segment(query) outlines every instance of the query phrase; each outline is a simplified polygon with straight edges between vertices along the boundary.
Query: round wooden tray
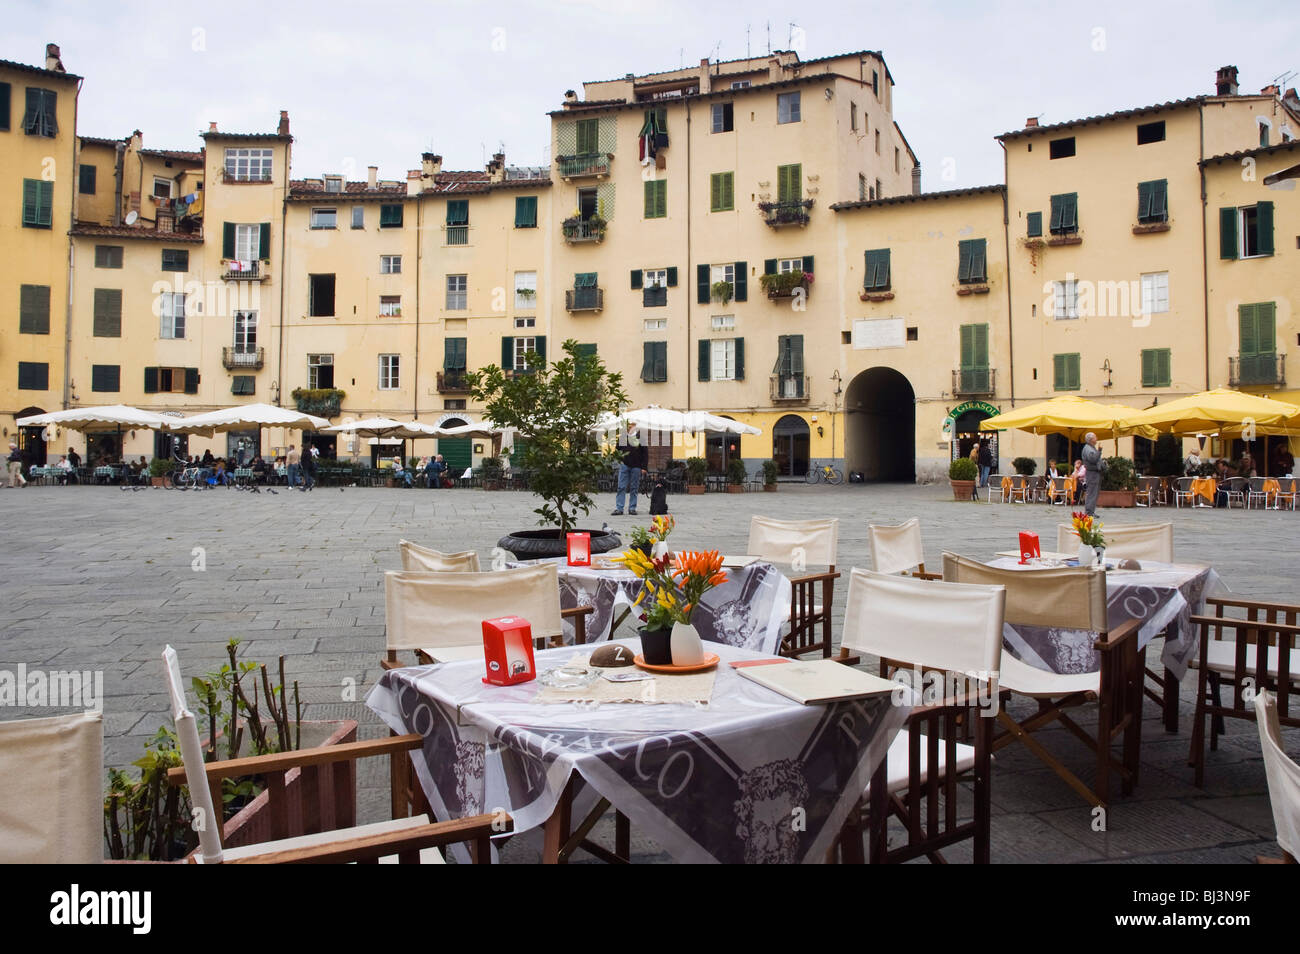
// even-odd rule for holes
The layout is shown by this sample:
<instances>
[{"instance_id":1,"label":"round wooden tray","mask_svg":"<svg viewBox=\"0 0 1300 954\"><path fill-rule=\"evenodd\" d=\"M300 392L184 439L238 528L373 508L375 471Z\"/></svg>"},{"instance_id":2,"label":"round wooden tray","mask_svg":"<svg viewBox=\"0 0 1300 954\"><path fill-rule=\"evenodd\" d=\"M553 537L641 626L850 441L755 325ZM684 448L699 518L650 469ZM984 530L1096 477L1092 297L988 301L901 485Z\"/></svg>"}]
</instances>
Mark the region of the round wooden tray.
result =
<instances>
[{"instance_id":1,"label":"round wooden tray","mask_svg":"<svg viewBox=\"0 0 1300 954\"><path fill-rule=\"evenodd\" d=\"M718 665L720 658L716 653L706 653L704 661L699 664L690 666L658 665L646 663L643 656L638 653L634 658L634 664L644 670L657 673L670 674L689 674L709 671Z\"/></svg>"}]
</instances>

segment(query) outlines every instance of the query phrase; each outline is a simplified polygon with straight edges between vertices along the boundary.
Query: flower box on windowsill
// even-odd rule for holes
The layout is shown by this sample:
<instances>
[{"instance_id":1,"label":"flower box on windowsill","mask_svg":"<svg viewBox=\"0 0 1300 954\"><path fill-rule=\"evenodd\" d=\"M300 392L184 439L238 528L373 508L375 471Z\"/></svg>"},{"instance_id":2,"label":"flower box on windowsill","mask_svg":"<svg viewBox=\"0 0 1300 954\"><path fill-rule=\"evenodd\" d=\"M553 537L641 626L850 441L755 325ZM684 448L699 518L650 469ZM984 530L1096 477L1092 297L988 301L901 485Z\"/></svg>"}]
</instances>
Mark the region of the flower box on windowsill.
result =
<instances>
[{"instance_id":1,"label":"flower box on windowsill","mask_svg":"<svg viewBox=\"0 0 1300 954\"><path fill-rule=\"evenodd\" d=\"M860 300L866 302L879 302L893 300L896 295L891 291L887 291L873 292L865 291L859 294Z\"/></svg>"},{"instance_id":2,"label":"flower box on windowsill","mask_svg":"<svg viewBox=\"0 0 1300 954\"><path fill-rule=\"evenodd\" d=\"M988 294L990 290L989 284L970 284L958 286L956 294L960 296L968 296L974 294Z\"/></svg>"},{"instance_id":3,"label":"flower box on windowsill","mask_svg":"<svg viewBox=\"0 0 1300 954\"><path fill-rule=\"evenodd\" d=\"M1136 235L1166 232L1171 229L1171 224L1167 222L1162 222L1140 223L1132 227L1132 234Z\"/></svg>"},{"instance_id":4,"label":"flower box on windowsill","mask_svg":"<svg viewBox=\"0 0 1300 954\"><path fill-rule=\"evenodd\" d=\"M1028 238L1023 241L1024 247L1032 250L1046 247L1047 243L1042 237L1034 237L1032 238Z\"/></svg>"},{"instance_id":5,"label":"flower box on windowsill","mask_svg":"<svg viewBox=\"0 0 1300 954\"><path fill-rule=\"evenodd\" d=\"M1071 234L1067 235L1060 235L1054 236L1047 241L1047 245L1053 247L1078 245L1082 244L1082 237L1077 234Z\"/></svg>"}]
</instances>

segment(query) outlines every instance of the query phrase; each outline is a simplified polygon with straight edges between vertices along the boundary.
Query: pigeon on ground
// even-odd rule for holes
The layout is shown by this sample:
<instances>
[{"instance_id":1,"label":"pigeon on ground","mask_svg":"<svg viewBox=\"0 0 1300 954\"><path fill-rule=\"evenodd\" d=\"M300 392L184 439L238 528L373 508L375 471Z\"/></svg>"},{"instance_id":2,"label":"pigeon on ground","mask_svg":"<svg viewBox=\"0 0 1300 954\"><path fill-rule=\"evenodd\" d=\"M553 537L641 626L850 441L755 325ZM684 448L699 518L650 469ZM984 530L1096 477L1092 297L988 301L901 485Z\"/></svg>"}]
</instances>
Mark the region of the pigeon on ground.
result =
<instances>
[{"instance_id":1,"label":"pigeon on ground","mask_svg":"<svg viewBox=\"0 0 1300 954\"><path fill-rule=\"evenodd\" d=\"M278 495L278 493L275 489L269 488L268 489L268 493L274 495Z\"/></svg>"}]
</instances>

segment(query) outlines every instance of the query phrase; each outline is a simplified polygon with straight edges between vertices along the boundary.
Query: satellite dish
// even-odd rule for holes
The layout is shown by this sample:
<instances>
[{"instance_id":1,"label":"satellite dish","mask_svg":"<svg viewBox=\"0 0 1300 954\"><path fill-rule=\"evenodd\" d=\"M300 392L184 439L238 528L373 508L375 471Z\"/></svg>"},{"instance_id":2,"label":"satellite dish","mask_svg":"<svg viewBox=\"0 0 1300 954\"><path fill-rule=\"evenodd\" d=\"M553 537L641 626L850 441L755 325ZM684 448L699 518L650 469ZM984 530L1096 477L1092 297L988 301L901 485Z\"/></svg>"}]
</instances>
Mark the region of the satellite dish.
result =
<instances>
[{"instance_id":1,"label":"satellite dish","mask_svg":"<svg viewBox=\"0 0 1300 954\"><path fill-rule=\"evenodd\" d=\"M139 217L137 212L133 210L128 213L125 218L125 224L128 226L132 226L135 224Z\"/></svg>"}]
</instances>

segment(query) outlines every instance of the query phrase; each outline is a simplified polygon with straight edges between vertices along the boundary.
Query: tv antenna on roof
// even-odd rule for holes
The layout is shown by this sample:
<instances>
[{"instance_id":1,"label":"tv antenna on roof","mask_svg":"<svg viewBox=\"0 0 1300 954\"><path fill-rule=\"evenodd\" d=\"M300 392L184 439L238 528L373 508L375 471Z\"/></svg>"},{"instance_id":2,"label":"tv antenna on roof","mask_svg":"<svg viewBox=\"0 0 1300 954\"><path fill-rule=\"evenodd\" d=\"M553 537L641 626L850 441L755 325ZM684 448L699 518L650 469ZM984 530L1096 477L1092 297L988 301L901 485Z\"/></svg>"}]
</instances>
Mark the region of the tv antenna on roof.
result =
<instances>
[{"instance_id":1,"label":"tv antenna on roof","mask_svg":"<svg viewBox=\"0 0 1300 954\"><path fill-rule=\"evenodd\" d=\"M1293 78L1298 75L1296 71L1287 71L1273 79L1273 85L1278 86L1280 91L1285 94L1285 85Z\"/></svg>"}]
</instances>

